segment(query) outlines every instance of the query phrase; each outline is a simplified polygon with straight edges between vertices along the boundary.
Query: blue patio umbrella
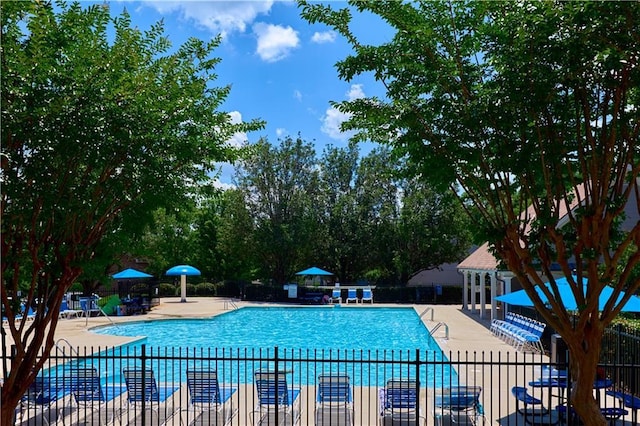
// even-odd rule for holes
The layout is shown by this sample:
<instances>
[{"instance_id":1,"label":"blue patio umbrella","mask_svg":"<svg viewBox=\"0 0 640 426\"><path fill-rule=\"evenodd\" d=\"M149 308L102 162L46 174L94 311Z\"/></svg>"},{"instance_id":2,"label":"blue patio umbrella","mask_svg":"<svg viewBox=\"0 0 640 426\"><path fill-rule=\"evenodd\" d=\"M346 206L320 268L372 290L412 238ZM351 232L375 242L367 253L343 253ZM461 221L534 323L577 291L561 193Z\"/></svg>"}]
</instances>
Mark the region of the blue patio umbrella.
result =
<instances>
[{"instance_id":1,"label":"blue patio umbrella","mask_svg":"<svg viewBox=\"0 0 640 426\"><path fill-rule=\"evenodd\" d=\"M302 275L321 276L331 276L334 274L317 267L310 267L310 268L297 272L296 275Z\"/></svg>"},{"instance_id":2,"label":"blue patio umbrella","mask_svg":"<svg viewBox=\"0 0 640 426\"><path fill-rule=\"evenodd\" d=\"M181 302L186 302L186 276L198 276L202 273L196 268L192 266L188 265L178 265L173 267L166 271L167 276L181 276Z\"/></svg>"},{"instance_id":3,"label":"blue patio umbrella","mask_svg":"<svg viewBox=\"0 0 640 426\"><path fill-rule=\"evenodd\" d=\"M153 276L144 272L129 268L112 275L112 278L117 279L136 279L149 278L153 277Z\"/></svg>"},{"instance_id":4,"label":"blue patio umbrella","mask_svg":"<svg viewBox=\"0 0 640 426\"><path fill-rule=\"evenodd\" d=\"M310 267L310 268L297 272L296 275L301 276L310 276L314 277L316 276L320 277L320 281L322 282L322 277L325 276L330 276L335 275L332 273L317 267Z\"/></svg>"},{"instance_id":5,"label":"blue patio umbrella","mask_svg":"<svg viewBox=\"0 0 640 426\"><path fill-rule=\"evenodd\" d=\"M579 310L574 296L566 277L556 279L557 286L561 301L567 310L572 311ZM525 290L521 290L496 297L495 300L514 305L519 306L534 307L533 302L527 294ZM622 311L631 312L640 312L640 297L633 295L622 308ZM599 309L603 310L607 302L610 298L614 289L610 286L605 286L600 294L599 303ZM547 299L540 288L535 287L542 301L546 303ZM587 288L587 280L583 278L585 295ZM622 291L616 302L618 303L625 295ZM577 276L573 276L574 281L578 280ZM544 284L550 288L550 283Z\"/></svg>"}]
</instances>

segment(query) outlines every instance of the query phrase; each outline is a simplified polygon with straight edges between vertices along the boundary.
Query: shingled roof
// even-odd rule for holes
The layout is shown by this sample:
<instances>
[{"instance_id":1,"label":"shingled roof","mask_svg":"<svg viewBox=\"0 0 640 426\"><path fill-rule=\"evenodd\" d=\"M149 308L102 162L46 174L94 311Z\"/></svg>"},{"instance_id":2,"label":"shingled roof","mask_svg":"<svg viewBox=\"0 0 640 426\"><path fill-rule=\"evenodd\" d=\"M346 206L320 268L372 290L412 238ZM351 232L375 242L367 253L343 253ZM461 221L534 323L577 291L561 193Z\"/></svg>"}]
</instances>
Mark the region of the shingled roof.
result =
<instances>
[{"instance_id":1,"label":"shingled roof","mask_svg":"<svg viewBox=\"0 0 640 426\"><path fill-rule=\"evenodd\" d=\"M489 244L486 242L472 253L460 263L458 265L458 269L475 270L498 270L499 261L489 252ZM640 212L638 209L638 200L633 192L625 207L626 218L621 227L621 229L629 231L639 224L640 217ZM566 204L561 202L558 207L560 220L558 222L558 226L563 226L566 222L568 211L573 210L581 201L585 195L585 190L584 185L579 185L575 196L568 208ZM528 223L535 218L535 212L533 208L529 207L526 213ZM529 231L528 224L525 228L525 232Z\"/></svg>"},{"instance_id":2,"label":"shingled roof","mask_svg":"<svg viewBox=\"0 0 640 426\"><path fill-rule=\"evenodd\" d=\"M497 270L498 266L498 261L489 251L489 244L486 242L458 264L458 269L485 270Z\"/></svg>"}]
</instances>

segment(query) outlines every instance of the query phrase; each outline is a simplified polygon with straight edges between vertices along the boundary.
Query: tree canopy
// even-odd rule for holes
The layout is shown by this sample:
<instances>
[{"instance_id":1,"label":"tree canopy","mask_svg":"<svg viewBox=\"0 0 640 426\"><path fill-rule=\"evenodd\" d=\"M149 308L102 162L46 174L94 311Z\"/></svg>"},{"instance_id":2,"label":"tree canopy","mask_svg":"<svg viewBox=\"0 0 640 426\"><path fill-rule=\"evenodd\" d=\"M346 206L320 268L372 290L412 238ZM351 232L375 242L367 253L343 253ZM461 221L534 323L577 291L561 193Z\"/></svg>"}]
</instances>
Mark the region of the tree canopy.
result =
<instances>
[{"instance_id":1,"label":"tree canopy","mask_svg":"<svg viewBox=\"0 0 640 426\"><path fill-rule=\"evenodd\" d=\"M396 155L407 157L409 176L416 176L442 188L448 186L470 202L466 206L497 254L518 279L548 323L563 336L569 347L577 387L571 398L579 414L586 423L604 423L591 390L604 327L619 313L622 305L640 286L640 281L630 275L640 259L637 248L640 237L640 224L634 219L621 228L627 207L637 215L640 137L640 34L640 9L635 2L607 2L351 1L344 7L299 1L302 14L311 23L321 22L333 28L351 43L354 53L335 64L339 76L348 81L369 72L386 88L386 98L366 98L334 104L351 117L342 129L358 131L355 140L371 140L392 146ZM570 280L581 309L574 324L552 287L546 296L552 303L545 306L533 288L554 280L553 265L557 265ZM353 13L375 13L395 31L392 39L380 45L364 45L352 24ZM616 288L605 310L598 312L598 297L606 284ZM628 294L618 303L614 302L623 288ZM588 278L586 295L579 279ZM623 256L628 247L634 247L632 255ZM579 277L578 282L571 280L573 272Z\"/></svg>"},{"instance_id":2,"label":"tree canopy","mask_svg":"<svg viewBox=\"0 0 640 426\"><path fill-rule=\"evenodd\" d=\"M257 269L254 279L266 279L281 284L295 278L294 273L311 265L317 265L332 271L341 282L353 283L363 278L377 284L406 284L409 275L423 269L459 260L465 255L470 244L466 218L455 198L447 194L441 194L423 183L412 185L411 190L403 187L403 179L397 175L398 165L387 148L379 147L360 159L358 149L327 146L322 156L318 159L311 145L299 136L285 138L276 146L263 139L251 149L252 155L243 161L237 177L239 190L226 200L231 202L224 211L227 216L219 218L219 238L210 240L209 244L219 244L221 257L227 262L234 258L253 259ZM419 208L414 208L416 203L426 203Z\"/></svg>"},{"instance_id":3,"label":"tree canopy","mask_svg":"<svg viewBox=\"0 0 640 426\"><path fill-rule=\"evenodd\" d=\"M158 207L174 207L209 187L215 162L232 160L238 155L227 142L235 133L260 129L261 122L233 124L230 115L219 110L230 88L213 86L215 65L220 61L211 54L221 41L217 38L206 43L193 38L175 49L164 35L161 22L144 31L132 27L127 12L112 18L107 4L84 6L79 3L21 2L1 2L1 79L2 85L1 156L1 243L2 303L17 350L2 390L2 424L12 424L13 409L45 360L36 356L42 348L46 354L51 348L61 300L66 290L77 278L104 237L134 223L140 230ZM12 321L19 312L11 300L16 300L20 289L25 293L27 306L39 301L34 322Z\"/></svg>"}]
</instances>

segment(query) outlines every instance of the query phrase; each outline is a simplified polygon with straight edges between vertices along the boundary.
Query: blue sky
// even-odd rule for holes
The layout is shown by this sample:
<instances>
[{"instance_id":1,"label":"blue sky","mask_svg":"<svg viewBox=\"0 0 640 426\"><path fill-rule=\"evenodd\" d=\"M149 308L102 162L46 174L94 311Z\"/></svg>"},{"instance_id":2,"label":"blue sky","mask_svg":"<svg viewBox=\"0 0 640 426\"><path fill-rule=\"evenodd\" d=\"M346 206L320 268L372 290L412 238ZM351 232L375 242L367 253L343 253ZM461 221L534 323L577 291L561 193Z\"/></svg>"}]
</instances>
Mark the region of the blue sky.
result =
<instances>
[{"instance_id":1,"label":"blue sky","mask_svg":"<svg viewBox=\"0 0 640 426\"><path fill-rule=\"evenodd\" d=\"M120 14L125 7L130 13L133 25L144 31L157 21L164 20L165 33L176 48L191 36L207 40L220 34L224 37L222 44L213 54L222 59L217 68L217 86L230 84L233 88L222 109L232 114L234 118L247 120L258 118L267 122L263 130L245 135L238 135L236 142L254 142L264 135L273 145L288 135L296 137L299 132L303 139L315 143L317 156L327 144L339 147L346 147L349 135L340 132L339 125L346 117L330 106L330 102L366 96L383 96L383 88L369 75L350 82L340 81L334 64L345 57L352 51L345 40L322 24L311 25L301 18L299 9L293 1L211 1L117 1L109 3L113 15ZM355 33L368 43L386 42L392 35L375 16L357 15ZM232 184L233 167L228 165L221 168L220 183ZM346 7L344 2L332 1L333 8ZM361 153L366 153L367 147L362 147Z\"/></svg>"}]
</instances>

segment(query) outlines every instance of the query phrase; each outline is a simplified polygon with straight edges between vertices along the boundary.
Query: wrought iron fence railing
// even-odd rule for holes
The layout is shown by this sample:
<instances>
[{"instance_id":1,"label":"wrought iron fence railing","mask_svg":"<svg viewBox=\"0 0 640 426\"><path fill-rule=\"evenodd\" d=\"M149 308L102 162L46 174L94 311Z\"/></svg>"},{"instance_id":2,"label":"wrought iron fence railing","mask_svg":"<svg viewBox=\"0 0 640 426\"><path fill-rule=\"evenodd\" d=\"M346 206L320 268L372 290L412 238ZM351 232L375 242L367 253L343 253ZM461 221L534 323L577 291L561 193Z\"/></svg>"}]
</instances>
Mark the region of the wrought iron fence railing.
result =
<instances>
[{"instance_id":1,"label":"wrought iron fence railing","mask_svg":"<svg viewBox=\"0 0 640 426\"><path fill-rule=\"evenodd\" d=\"M539 354L466 352L444 354L439 351L417 351L302 350L278 348L256 349L232 348L155 348L143 344L113 348L70 348L63 345L48 358L47 365L16 410L16 425L76 424L161 425L366 425L483 424L522 425L528 420L540 424L567 423L567 401L571 379L563 374L567 366L551 363L548 357ZM594 389L602 408L613 417L617 411L621 415L612 421L636 423L636 411L622 405L609 391L629 392L628 381L637 375L640 364L603 364L603 388ZM525 401L523 394L532 398Z\"/></svg>"}]
</instances>

